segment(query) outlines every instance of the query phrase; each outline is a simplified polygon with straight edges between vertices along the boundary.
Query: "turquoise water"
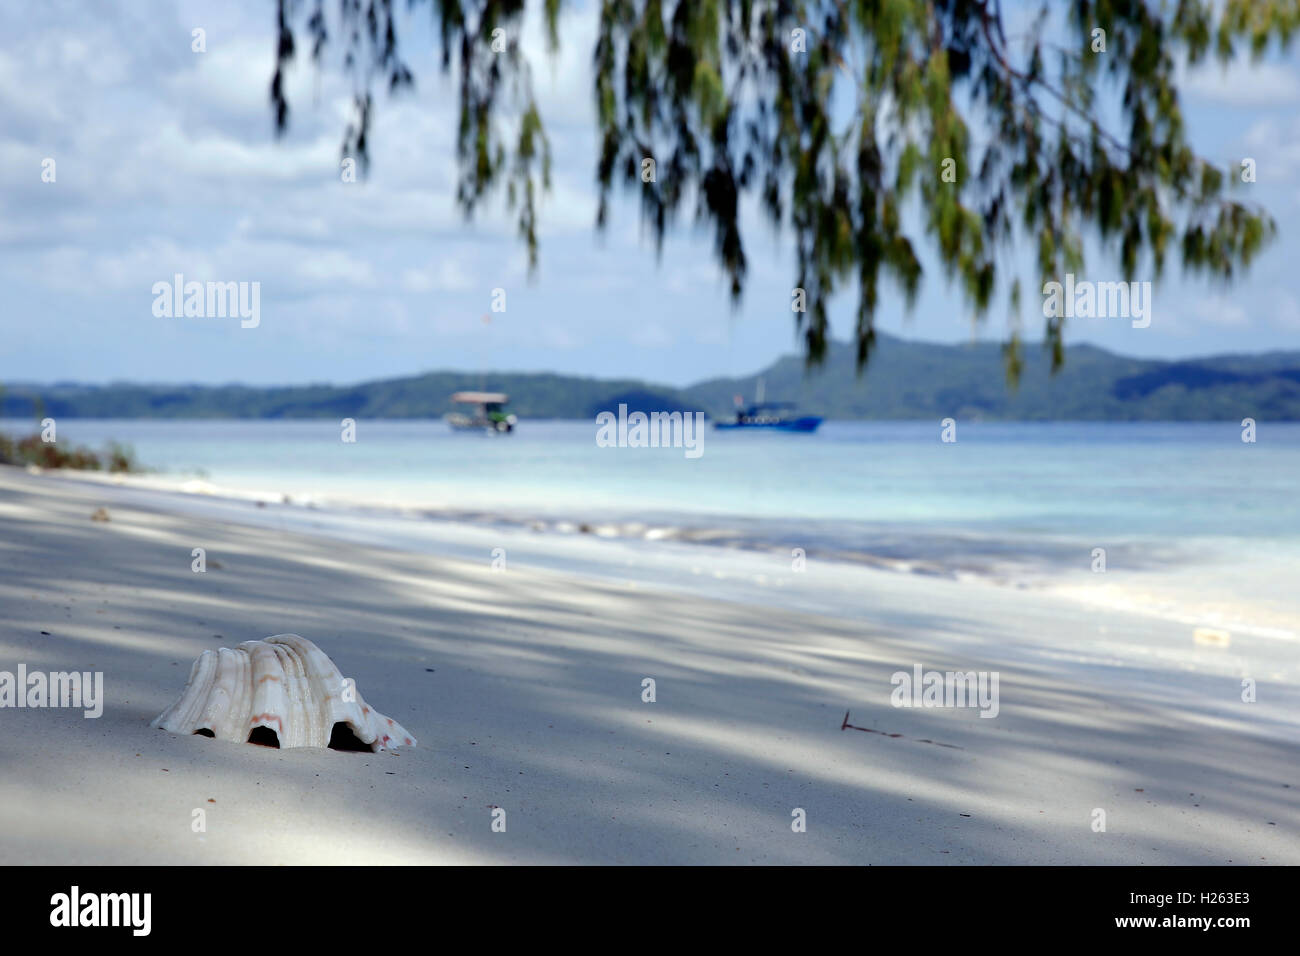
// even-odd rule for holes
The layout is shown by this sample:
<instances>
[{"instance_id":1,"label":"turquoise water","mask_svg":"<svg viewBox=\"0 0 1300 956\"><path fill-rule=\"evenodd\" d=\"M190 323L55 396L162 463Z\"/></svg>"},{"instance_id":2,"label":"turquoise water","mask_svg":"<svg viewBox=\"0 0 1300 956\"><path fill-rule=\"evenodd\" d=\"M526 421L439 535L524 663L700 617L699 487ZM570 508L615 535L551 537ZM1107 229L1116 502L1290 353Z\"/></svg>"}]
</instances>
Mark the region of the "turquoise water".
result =
<instances>
[{"instance_id":1,"label":"turquoise water","mask_svg":"<svg viewBox=\"0 0 1300 956\"><path fill-rule=\"evenodd\" d=\"M492 518L551 527L564 522L605 523L612 532L706 539L743 546L775 546L792 539L832 553L958 561L997 557L1053 561L1085 546L1140 547L1147 562L1175 556L1182 544L1291 550L1300 546L1300 424L1261 424L1256 444L1243 443L1235 423L959 423L956 443L942 443L938 422L828 423L815 435L705 431L700 458L687 458L683 449L598 447L595 422L523 422L512 436L453 433L440 421L360 421L355 443L344 443L334 421L141 421L61 420L59 440L97 446L111 438L131 444L144 465L178 478L201 476L218 486L323 502L364 502L418 509L434 516ZM8 431L31 429L28 423L6 422Z\"/></svg>"}]
</instances>

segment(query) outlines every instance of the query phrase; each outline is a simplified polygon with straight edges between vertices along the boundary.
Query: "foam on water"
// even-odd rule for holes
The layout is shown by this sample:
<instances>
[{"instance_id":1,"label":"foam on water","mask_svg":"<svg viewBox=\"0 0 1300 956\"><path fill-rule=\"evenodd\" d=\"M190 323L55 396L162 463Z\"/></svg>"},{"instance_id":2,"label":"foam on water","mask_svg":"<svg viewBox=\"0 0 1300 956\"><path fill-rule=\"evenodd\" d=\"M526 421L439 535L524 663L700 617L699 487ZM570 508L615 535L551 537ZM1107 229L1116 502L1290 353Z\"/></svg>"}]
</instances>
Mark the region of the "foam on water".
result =
<instances>
[{"instance_id":1,"label":"foam on water","mask_svg":"<svg viewBox=\"0 0 1300 956\"><path fill-rule=\"evenodd\" d=\"M680 544L788 558L797 547L810 559L951 578L976 577L1018 587L1051 587L1094 604L1294 633L1298 616L1290 582L1300 561L1300 507L1295 503L1300 462L1300 425L1261 423L1256 444L1242 444L1236 423L1092 423L1002 424L959 423L957 443L943 444L938 422L828 423L815 436L705 432L702 457L688 460L677 450L597 447L595 422L524 422L507 438L452 433L441 421L358 422L356 444L343 443L334 421L59 421L60 441L96 445L112 439L132 444L142 463L160 470L153 482L199 494L223 494L361 513L376 508L434 523L564 536L579 535L652 547ZM1106 550L1106 573L1092 572L1096 547ZM30 423L4 422L9 432L30 429Z\"/></svg>"}]
</instances>

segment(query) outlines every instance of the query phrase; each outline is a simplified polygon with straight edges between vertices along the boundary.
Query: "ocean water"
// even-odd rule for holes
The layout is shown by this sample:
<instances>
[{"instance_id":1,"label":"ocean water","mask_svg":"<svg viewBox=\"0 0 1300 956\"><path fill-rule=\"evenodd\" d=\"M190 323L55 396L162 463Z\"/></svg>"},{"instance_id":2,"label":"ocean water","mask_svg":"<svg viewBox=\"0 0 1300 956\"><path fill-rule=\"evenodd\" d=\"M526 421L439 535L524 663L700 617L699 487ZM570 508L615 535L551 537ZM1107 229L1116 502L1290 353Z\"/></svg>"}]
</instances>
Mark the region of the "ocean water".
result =
<instances>
[{"instance_id":1,"label":"ocean water","mask_svg":"<svg viewBox=\"0 0 1300 956\"><path fill-rule=\"evenodd\" d=\"M202 480L204 490L236 492L318 508L392 507L418 519L513 525L539 531L777 551L923 574L984 576L1015 585L1086 586L1094 595L1115 592L1114 576L1096 576L1095 548L1104 549L1108 569L1142 570L1146 602L1190 601L1195 594L1290 631L1300 559L1300 424L1260 424L1255 443L1244 443L1236 423L957 423L957 442L941 442L939 422L828 422L814 435L705 430L699 458L687 458L684 449L598 447L595 422L525 421L509 436L453 432L441 421L358 421L356 443L344 443L336 421L124 421L60 420L59 441L98 446L111 439L130 444L141 462L169 481ZM1134 600L1131 588L1107 599L1120 604ZM2 422L8 432L32 429L28 422Z\"/></svg>"}]
</instances>

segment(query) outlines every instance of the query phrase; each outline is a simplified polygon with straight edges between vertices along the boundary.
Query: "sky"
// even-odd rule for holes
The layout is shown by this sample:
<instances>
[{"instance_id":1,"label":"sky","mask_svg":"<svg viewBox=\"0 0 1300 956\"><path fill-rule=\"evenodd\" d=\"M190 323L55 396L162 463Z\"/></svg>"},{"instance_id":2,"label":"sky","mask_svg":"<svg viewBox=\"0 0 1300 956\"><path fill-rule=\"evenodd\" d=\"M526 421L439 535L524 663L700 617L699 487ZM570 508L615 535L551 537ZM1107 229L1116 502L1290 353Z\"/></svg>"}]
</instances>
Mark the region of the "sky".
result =
<instances>
[{"instance_id":1,"label":"sky","mask_svg":"<svg viewBox=\"0 0 1300 956\"><path fill-rule=\"evenodd\" d=\"M733 308L708 235L684 216L658 258L634 197L617 192L606 231L596 232L595 135L590 59L596 24L591 3L565 4L557 56L546 55L539 21L530 14L522 39L553 154L552 187L540 204L540 265L531 278L513 217L498 200L467 224L455 205L454 80L441 74L427 6L408 14L401 50L416 76L416 90L397 98L378 92L368 180L342 183L338 156L352 88L339 69L317 71L303 54L289 74L290 130L274 137L267 94L274 67L274 10L269 0L82 2L44 0L6 17L0 57L0 382L349 383L443 369L541 371L686 384L713 376L748 374L799 348L789 303L796 270L789 236L777 236L751 205L742 211L750 274L741 306ZM1204 65L1184 76L1184 111L1198 153L1225 166L1251 156L1258 172L1250 194L1272 212L1281 234L1237 284L1227 288L1183 275L1175 260L1155 289L1149 328L1111 319L1078 319L1066 324L1066 343L1090 342L1123 354L1156 358L1300 348L1300 53L1252 66ZM1001 308L978 324L927 250L922 293L910 312L886 284L876 328L912 339L949 343L1006 338L1010 327ZM260 282L260 323L245 329L238 319L156 317L153 286L177 273L189 280ZM851 287L831 302L832 334L850 338L857 294ZM1041 300L1027 286L1022 320L1026 339L1041 338ZM1114 257L1089 260L1089 278L1120 279ZM505 312L490 313L494 288L506 290ZM206 51L193 51L193 30L203 29ZM1015 254L1031 278L1031 249ZM41 179L48 159L54 160L54 182Z\"/></svg>"}]
</instances>

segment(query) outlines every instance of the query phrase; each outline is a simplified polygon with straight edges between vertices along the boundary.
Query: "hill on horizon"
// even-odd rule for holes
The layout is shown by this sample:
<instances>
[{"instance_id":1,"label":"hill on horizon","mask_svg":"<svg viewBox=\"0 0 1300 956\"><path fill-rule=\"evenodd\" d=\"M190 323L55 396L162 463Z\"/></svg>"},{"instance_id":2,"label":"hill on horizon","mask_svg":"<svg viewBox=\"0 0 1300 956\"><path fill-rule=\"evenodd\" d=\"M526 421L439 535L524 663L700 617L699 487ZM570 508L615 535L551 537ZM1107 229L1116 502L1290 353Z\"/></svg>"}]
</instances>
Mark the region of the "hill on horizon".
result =
<instances>
[{"instance_id":1,"label":"hill on horizon","mask_svg":"<svg viewBox=\"0 0 1300 956\"><path fill-rule=\"evenodd\" d=\"M438 371L347 385L258 386L133 384L11 384L0 395L0 417L133 418L436 418L454 409L450 394L469 387L508 392L512 409L520 418L583 419L624 402L633 410L701 410L716 418L729 416L736 394L751 402L761 378L769 400L795 400L806 413L847 420L937 418L1040 421L1057 420L1268 420L1300 421L1300 351L1230 354L1178 361L1130 358L1088 344L1067 348L1065 367L1052 376L1048 356L1039 348L1027 347L1018 390L1007 387L999 343L944 345L910 341L881 334L865 374L855 374L853 349L846 343L832 342L823 367L806 370L801 356L788 355L750 376L711 379L683 388L630 379L603 379L546 373Z\"/></svg>"}]
</instances>

